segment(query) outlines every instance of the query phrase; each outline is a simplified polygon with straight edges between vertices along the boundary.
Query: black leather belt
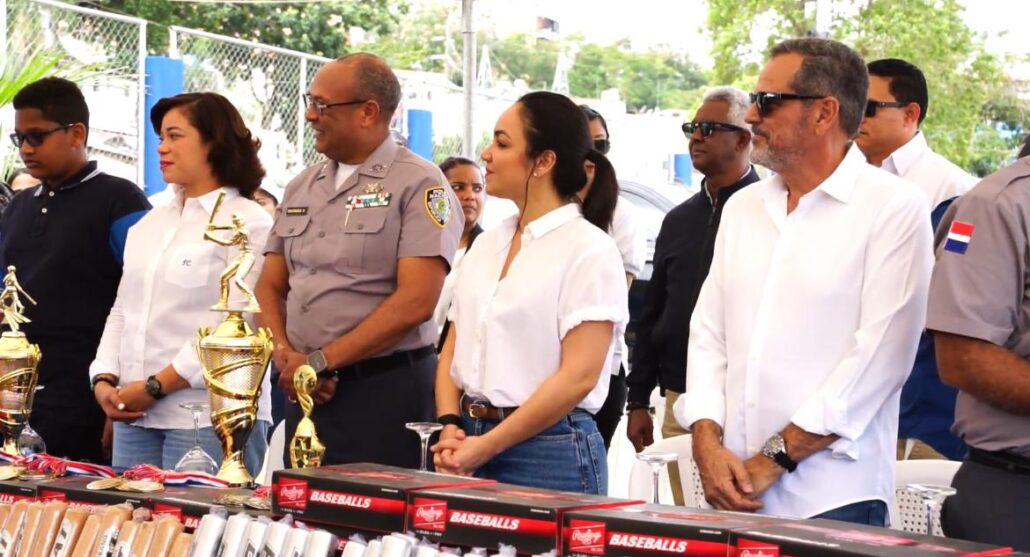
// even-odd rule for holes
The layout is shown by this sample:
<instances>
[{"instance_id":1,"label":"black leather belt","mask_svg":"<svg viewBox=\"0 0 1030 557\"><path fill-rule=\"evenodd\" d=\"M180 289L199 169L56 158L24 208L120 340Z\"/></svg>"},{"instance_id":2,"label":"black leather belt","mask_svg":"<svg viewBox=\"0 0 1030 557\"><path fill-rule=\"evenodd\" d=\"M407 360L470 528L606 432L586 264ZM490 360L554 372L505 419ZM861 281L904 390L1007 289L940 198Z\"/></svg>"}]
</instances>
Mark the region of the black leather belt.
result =
<instances>
[{"instance_id":1,"label":"black leather belt","mask_svg":"<svg viewBox=\"0 0 1030 557\"><path fill-rule=\"evenodd\" d=\"M396 352L385 356L367 359L356 363L320 373L319 376L324 378L335 377L342 381L352 381L365 379L402 367L412 367L419 361L436 353L432 346L426 346L416 349Z\"/></svg>"},{"instance_id":2,"label":"black leather belt","mask_svg":"<svg viewBox=\"0 0 1030 557\"><path fill-rule=\"evenodd\" d=\"M1002 451L985 451L974 447L970 447L967 459L972 462L986 466L1004 470L1008 472L1024 475L1030 475L1030 458Z\"/></svg>"}]
</instances>

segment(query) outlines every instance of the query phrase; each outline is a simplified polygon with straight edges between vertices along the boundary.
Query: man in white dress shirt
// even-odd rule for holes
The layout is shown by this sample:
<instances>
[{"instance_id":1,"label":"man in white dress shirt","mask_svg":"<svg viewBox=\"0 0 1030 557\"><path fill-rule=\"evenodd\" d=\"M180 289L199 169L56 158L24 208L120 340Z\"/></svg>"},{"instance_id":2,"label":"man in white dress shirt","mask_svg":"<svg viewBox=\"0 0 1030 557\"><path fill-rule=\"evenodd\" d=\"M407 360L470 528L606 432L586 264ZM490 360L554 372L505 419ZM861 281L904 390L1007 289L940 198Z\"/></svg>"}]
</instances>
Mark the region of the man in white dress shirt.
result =
<instances>
[{"instance_id":1,"label":"man in white dress shirt","mask_svg":"<svg viewBox=\"0 0 1030 557\"><path fill-rule=\"evenodd\" d=\"M863 58L842 43L806 37L778 43L760 75L747 118L754 135L752 160L778 173L738 193L726 205L710 271L691 320L686 391L677 403L676 415L693 433L693 453L701 473L707 500L716 507L799 517L822 517L883 526L886 521L887 502L893 495L893 463L898 421L899 391L912 364L924 318L932 262L930 218L922 195L908 183L869 164L852 142L864 113L868 80Z\"/></svg>"},{"instance_id":2,"label":"man in white dress shirt","mask_svg":"<svg viewBox=\"0 0 1030 557\"><path fill-rule=\"evenodd\" d=\"M924 73L914 65L901 59L881 59L869 63L870 82L865 116L855 141L871 164L913 182L926 196L934 229L952 201L970 190L979 180L931 149L920 128L928 109L928 88ZM897 459L945 459L962 460L967 446L949 430L954 420L957 389L943 384L938 374L932 337L925 334L921 339L915 365L902 391Z\"/></svg>"},{"instance_id":3,"label":"man in white dress shirt","mask_svg":"<svg viewBox=\"0 0 1030 557\"><path fill-rule=\"evenodd\" d=\"M928 102L928 91L924 74L915 65L900 59L881 59L868 64L870 80L866 110L855 142L866 156L869 163L915 183L925 193L930 211L945 202L963 194L973 187L979 180L930 148L920 127L927 114Z\"/></svg>"}]
</instances>

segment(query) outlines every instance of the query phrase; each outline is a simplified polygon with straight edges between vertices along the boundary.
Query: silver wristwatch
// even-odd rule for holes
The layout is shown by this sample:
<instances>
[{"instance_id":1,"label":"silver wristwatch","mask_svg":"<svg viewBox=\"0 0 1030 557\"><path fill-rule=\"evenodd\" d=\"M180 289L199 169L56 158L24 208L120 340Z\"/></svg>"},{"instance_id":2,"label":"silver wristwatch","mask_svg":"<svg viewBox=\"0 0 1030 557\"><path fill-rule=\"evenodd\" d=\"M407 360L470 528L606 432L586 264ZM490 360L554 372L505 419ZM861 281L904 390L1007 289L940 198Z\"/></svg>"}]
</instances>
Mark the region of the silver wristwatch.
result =
<instances>
[{"instance_id":1,"label":"silver wristwatch","mask_svg":"<svg viewBox=\"0 0 1030 557\"><path fill-rule=\"evenodd\" d=\"M797 463L789 457L785 440L780 434L773 434L766 442L761 451L763 455L771 459L788 472L792 472L797 468Z\"/></svg>"},{"instance_id":2,"label":"silver wristwatch","mask_svg":"<svg viewBox=\"0 0 1030 557\"><path fill-rule=\"evenodd\" d=\"M320 349L309 353L306 357L306 364L313 368L317 375L327 370L328 363L323 351Z\"/></svg>"}]
</instances>

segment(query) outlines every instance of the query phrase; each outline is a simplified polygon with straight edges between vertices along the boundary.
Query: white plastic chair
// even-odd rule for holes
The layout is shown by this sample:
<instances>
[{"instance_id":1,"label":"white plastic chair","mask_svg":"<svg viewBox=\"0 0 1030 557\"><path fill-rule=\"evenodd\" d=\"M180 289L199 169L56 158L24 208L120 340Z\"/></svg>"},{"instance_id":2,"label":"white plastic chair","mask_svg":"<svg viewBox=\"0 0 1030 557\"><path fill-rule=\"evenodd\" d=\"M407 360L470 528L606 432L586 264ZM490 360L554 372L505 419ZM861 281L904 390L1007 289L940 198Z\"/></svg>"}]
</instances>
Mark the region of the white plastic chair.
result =
<instances>
[{"instance_id":1,"label":"white plastic chair","mask_svg":"<svg viewBox=\"0 0 1030 557\"><path fill-rule=\"evenodd\" d=\"M700 474L692 456L692 438L689 434L669 438L658 441L644 450L651 452L672 452L679 455L678 466L680 472L681 484L685 506L699 508L711 508L705 500ZM629 498L642 500L650 502L653 496L653 476L650 466L644 462L636 461L630 472L629 493ZM659 499L668 504L673 504L671 489L663 489ZM660 472L660 484L668 487L668 468Z\"/></svg>"},{"instance_id":2,"label":"white plastic chair","mask_svg":"<svg viewBox=\"0 0 1030 557\"><path fill-rule=\"evenodd\" d=\"M257 478L257 482L261 485L271 485L273 473L278 470L284 469L285 467L283 456L285 441L285 420L281 420L275 427L271 436L262 467Z\"/></svg>"},{"instance_id":3,"label":"white plastic chair","mask_svg":"<svg viewBox=\"0 0 1030 557\"><path fill-rule=\"evenodd\" d=\"M924 534L928 532L925 502L918 495L907 490L906 487L911 484L927 484L949 486L961 463L956 461L938 460L903 460L896 462L895 481L895 498L890 510L890 521L892 529L915 533ZM940 518L939 512L934 519L935 531L940 532Z\"/></svg>"}]
</instances>

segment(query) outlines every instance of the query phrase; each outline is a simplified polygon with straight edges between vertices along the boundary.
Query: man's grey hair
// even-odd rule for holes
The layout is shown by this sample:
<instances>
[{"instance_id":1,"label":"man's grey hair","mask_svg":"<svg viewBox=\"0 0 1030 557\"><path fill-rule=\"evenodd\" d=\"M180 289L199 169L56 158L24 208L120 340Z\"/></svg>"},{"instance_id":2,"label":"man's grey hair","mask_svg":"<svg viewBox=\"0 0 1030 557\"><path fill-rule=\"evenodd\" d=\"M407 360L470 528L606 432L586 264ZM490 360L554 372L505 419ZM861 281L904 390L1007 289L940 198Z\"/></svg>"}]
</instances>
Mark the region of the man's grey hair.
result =
<instances>
[{"instance_id":1,"label":"man's grey hair","mask_svg":"<svg viewBox=\"0 0 1030 557\"><path fill-rule=\"evenodd\" d=\"M829 39L808 37L785 40L774 46L769 54L771 58L782 55L793 53L805 58L790 84L796 93L804 95L817 95L837 98L839 104L839 122L841 128L851 139L857 134L866 106L869 83L868 69L864 60L859 54L845 44Z\"/></svg>"},{"instance_id":2,"label":"man's grey hair","mask_svg":"<svg viewBox=\"0 0 1030 557\"><path fill-rule=\"evenodd\" d=\"M728 123L735 125L750 131L752 127L745 121L746 115L751 105L748 94L741 90L730 86L721 86L708 89L704 94L701 102L718 101L726 103L729 107L728 114Z\"/></svg>"},{"instance_id":3,"label":"man's grey hair","mask_svg":"<svg viewBox=\"0 0 1030 557\"><path fill-rule=\"evenodd\" d=\"M400 102L401 94L401 87L398 79L385 60L371 53L360 52L337 57L336 62L353 66L355 70L354 94L360 99L375 100L379 106L381 111L381 117L386 120L391 119Z\"/></svg>"}]
</instances>

